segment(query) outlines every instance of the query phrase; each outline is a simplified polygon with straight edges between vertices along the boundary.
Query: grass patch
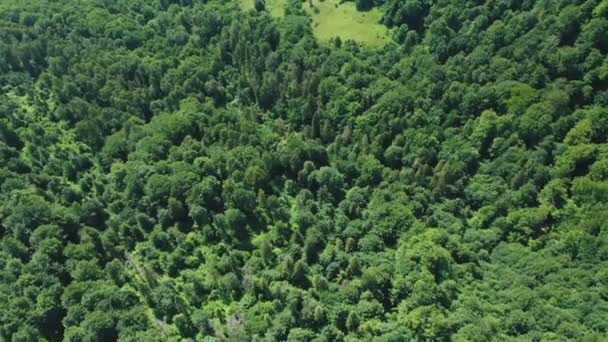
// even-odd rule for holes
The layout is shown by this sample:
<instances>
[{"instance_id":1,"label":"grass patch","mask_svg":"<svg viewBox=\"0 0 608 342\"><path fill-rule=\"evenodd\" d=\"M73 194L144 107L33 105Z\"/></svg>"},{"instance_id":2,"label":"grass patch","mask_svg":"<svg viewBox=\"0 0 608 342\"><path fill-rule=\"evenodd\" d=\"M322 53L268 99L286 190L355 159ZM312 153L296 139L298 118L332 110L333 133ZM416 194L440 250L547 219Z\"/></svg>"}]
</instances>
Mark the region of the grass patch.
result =
<instances>
[{"instance_id":1,"label":"grass patch","mask_svg":"<svg viewBox=\"0 0 608 342\"><path fill-rule=\"evenodd\" d=\"M340 37L343 41L351 40L374 47L379 47L384 45L389 39L389 31L387 27L379 23L382 16L380 8L375 7L368 11L364 12L357 11L355 3L351 1L340 4L338 0L307 0L302 3L303 9L311 16L314 34L320 42L328 42L331 38ZM266 10L274 17L279 18L283 17L286 5L286 0L266 0ZM242 11L249 11L254 9L254 0L239 0L240 7Z\"/></svg>"},{"instance_id":2,"label":"grass patch","mask_svg":"<svg viewBox=\"0 0 608 342\"><path fill-rule=\"evenodd\" d=\"M376 7L366 12L357 11L356 7L354 2L346 2L339 5L339 0L326 0L322 1L318 0L307 1L303 3L303 7L308 14L312 17L314 33L320 41L328 41L332 38L336 37L340 37L343 41L351 39L364 44L377 47L384 45L388 40L388 28L381 24L379 24L382 14L380 9Z\"/></svg>"},{"instance_id":3,"label":"grass patch","mask_svg":"<svg viewBox=\"0 0 608 342\"><path fill-rule=\"evenodd\" d=\"M266 0L266 9L271 16L279 18L284 16L286 0ZM240 0L240 7L242 11L248 11L254 9L254 0Z\"/></svg>"}]
</instances>

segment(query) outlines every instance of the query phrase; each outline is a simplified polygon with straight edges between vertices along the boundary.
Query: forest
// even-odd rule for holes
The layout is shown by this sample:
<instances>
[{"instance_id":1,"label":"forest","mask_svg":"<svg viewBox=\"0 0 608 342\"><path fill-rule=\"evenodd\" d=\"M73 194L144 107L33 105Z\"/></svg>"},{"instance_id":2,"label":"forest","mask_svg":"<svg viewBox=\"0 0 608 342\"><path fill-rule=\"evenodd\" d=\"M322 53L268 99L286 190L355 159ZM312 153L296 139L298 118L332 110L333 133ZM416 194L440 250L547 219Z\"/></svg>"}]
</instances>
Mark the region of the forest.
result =
<instances>
[{"instance_id":1,"label":"forest","mask_svg":"<svg viewBox=\"0 0 608 342\"><path fill-rule=\"evenodd\" d=\"M0 0L0 342L175 341L375 341L571 341L595 342L608 341L608 0L346 0L112 0Z\"/></svg>"}]
</instances>

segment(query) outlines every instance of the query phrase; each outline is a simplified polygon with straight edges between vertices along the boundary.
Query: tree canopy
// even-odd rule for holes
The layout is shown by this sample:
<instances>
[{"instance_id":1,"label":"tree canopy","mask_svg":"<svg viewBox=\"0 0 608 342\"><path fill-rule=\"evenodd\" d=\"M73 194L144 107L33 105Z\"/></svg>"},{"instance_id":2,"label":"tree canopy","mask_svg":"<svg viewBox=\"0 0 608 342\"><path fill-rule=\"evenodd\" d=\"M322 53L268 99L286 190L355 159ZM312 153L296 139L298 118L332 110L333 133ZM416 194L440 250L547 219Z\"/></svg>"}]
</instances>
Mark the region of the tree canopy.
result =
<instances>
[{"instance_id":1,"label":"tree canopy","mask_svg":"<svg viewBox=\"0 0 608 342\"><path fill-rule=\"evenodd\" d=\"M606 341L608 334L608 1L496 1L356 0L358 10L379 10L393 38L381 48L338 37L327 43L317 38L302 1L285 0L284 8L271 1L256 0L246 12L237 1L172 0L1 1L0 6L0 340L5 341L284 341ZM284 16L271 16L266 7L283 8Z\"/></svg>"}]
</instances>

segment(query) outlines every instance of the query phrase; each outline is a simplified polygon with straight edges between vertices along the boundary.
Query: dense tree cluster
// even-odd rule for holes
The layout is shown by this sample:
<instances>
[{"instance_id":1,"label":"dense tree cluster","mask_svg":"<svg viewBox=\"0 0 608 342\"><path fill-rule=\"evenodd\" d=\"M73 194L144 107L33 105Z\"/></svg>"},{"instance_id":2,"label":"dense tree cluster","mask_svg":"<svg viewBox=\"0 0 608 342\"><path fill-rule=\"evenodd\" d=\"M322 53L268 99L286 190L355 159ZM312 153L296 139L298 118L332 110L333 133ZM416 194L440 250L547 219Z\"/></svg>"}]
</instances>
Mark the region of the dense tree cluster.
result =
<instances>
[{"instance_id":1,"label":"dense tree cluster","mask_svg":"<svg viewBox=\"0 0 608 342\"><path fill-rule=\"evenodd\" d=\"M1 2L0 9L0 341L167 341L171 340L406 341L604 341L608 336L608 1L444 1L414 0L356 1L361 9L382 5L384 24L392 28L393 42L374 50L351 41L318 44L299 0L288 0L284 18L274 19L265 11L265 1L255 1L255 11L241 13L237 2L190 0L108 0Z\"/></svg>"}]
</instances>

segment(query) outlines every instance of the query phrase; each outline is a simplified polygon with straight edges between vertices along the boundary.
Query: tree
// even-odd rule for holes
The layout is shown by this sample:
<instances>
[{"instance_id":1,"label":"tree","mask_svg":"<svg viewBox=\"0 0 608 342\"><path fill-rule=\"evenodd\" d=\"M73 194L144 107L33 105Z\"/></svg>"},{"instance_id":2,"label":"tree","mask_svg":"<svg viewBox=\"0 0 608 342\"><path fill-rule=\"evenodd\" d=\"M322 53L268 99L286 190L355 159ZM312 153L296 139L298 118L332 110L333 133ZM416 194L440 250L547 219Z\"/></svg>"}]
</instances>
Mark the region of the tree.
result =
<instances>
[{"instance_id":1,"label":"tree","mask_svg":"<svg viewBox=\"0 0 608 342\"><path fill-rule=\"evenodd\" d=\"M260 12L265 10L265 1L263 0L254 0L254 7L257 12Z\"/></svg>"},{"instance_id":2,"label":"tree","mask_svg":"<svg viewBox=\"0 0 608 342\"><path fill-rule=\"evenodd\" d=\"M235 2L178 0L4 1L0 6L0 341L44 341L313 340L443 341L528 340L607 341L608 283L608 58L608 4L604 1L496 1L358 0L349 6L336 4L338 11L359 9L357 29L348 24L324 30L334 6L290 0L277 4L256 0L243 12ZM381 27L371 22L378 15L392 33L393 43Z\"/></svg>"},{"instance_id":3,"label":"tree","mask_svg":"<svg viewBox=\"0 0 608 342\"><path fill-rule=\"evenodd\" d=\"M304 261L303 260L299 260L294 264L293 271L291 277L292 280L294 284L298 286L303 288L307 288L309 286L309 282L307 274L308 272L308 267Z\"/></svg>"},{"instance_id":4,"label":"tree","mask_svg":"<svg viewBox=\"0 0 608 342\"><path fill-rule=\"evenodd\" d=\"M346 322L346 327L349 332L356 332L359 326L359 320L358 315L354 312L350 312L347 317Z\"/></svg>"},{"instance_id":5,"label":"tree","mask_svg":"<svg viewBox=\"0 0 608 342\"><path fill-rule=\"evenodd\" d=\"M337 198L340 198L343 190L344 184L344 178L342 174L335 169L331 167L324 166L318 170L311 173L311 177L313 177L321 187L325 187L329 192Z\"/></svg>"},{"instance_id":6,"label":"tree","mask_svg":"<svg viewBox=\"0 0 608 342\"><path fill-rule=\"evenodd\" d=\"M357 10L362 11L367 11L372 8L374 3L373 2L372 0L357 0L356 2L356 6Z\"/></svg>"}]
</instances>

